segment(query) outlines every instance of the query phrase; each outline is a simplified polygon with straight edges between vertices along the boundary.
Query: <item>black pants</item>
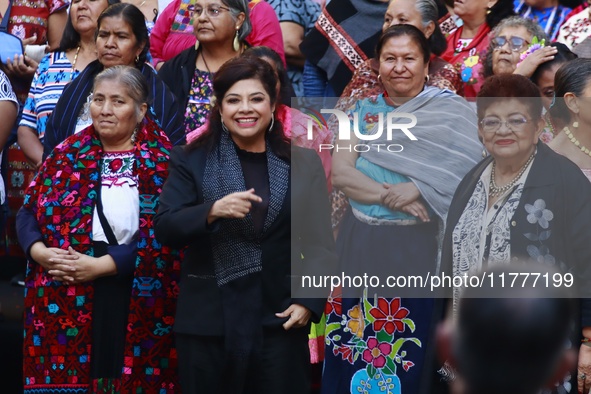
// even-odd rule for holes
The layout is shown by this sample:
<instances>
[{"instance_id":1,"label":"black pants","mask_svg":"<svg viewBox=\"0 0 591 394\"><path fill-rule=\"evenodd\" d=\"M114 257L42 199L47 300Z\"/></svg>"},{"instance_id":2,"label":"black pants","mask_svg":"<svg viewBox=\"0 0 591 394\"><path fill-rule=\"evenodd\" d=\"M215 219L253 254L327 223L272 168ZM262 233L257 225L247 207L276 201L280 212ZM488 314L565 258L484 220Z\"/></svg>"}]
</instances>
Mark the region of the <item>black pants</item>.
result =
<instances>
[{"instance_id":1,"label":"black pants","mask_svg":"<svg viewBox=\"0 0 591 394\"><path fill-rule=\"evenodd\" d=\"M260 365L254 365L249 370L248 386L243 393L221 393L220 382L231 377L223 376L225 361L224 338L216 336L200 336L181 334L176 334L180 381L183 394L310 394L310 363L308 343L308 327L286 331L280 327L264 330Z\"/></svg>"}]
</instances>

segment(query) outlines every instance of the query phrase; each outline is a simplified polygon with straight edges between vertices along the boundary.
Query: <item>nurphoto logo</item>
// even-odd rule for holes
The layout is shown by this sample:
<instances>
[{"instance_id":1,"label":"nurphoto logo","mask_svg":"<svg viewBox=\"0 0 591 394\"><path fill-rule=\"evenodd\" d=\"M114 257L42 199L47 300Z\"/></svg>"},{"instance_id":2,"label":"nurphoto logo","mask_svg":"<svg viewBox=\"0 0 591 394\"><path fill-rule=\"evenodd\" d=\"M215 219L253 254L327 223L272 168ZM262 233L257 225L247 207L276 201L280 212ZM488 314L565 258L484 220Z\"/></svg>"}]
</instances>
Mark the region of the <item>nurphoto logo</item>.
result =
<instances>
[{"instance_id":1,"label":"nurphoto logo","mask_svg":"<svg viewBox=\"0 0 591 394\"><path fill-rule=\"evenodd\" d=\"M329 144L319 144L319 151L326 150L366 152L372 149L379 151L384 150L396 153L402 152L404 148L401 144L391 143L394 139L394 130L401 130L407 138L412 141L418 140L409 130L417 124L417 119L415 115L408 113L388 112L384 123L384 114L379 112L376 124L371 133L367 134L359 132L359 113L353 112L353 133L359 143L353 144L343 144L343 142L352 141L351 134L351 122L349 117L345 112L335 109L321 109L319 113L334 115L338 124L338 137L335 143ZM313 122L328 124L321 115L314 111L305 111L312 117L308 119L307 130L307 140L314 140L314 131ZM407 119L411 121L404 123L399 123L401 119Z\"/></svg>"}]
</instances>

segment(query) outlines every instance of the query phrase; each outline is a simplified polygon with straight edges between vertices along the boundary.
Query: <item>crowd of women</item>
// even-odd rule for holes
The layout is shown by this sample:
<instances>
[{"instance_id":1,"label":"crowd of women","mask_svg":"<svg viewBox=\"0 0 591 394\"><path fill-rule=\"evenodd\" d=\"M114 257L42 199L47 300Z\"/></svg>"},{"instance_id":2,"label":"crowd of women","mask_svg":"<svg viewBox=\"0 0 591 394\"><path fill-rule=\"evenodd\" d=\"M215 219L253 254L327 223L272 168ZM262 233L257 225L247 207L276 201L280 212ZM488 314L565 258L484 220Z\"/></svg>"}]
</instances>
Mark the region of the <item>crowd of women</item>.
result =
<instances>
[{"instance_id":1,"label":"crowd of women","mask_svg":"<svg viewBox=\"0 0 591 394\"><path fill-rule=\"evenodd\" d=\"M0 52L0 144L4 152L0 190L3 259L25 266L23 385L24 393L312 393L472 393L461 378L467 367L450 353L438 358L435 339L442 320L457 317L462 289L457 286L439 298L420 292L393 293L364 288L349 293L339 287L312 294L297 286L302 275L335 273L410 276L446 272L458 276L473 275L488 267L531 261L553 272L569 272L581 290L566 347L579 358L547 382L547 393L587 393L591 388L591 227L591 61L585 58L591 9L586 2L487 0L332 0L323 5L310 0L174 0L160 10L158 1L82 0L0 0L0 40L20 38L23 53ZM292 97L336 98L336 107L356 123L353 136L338 132L337 117L322 119L319 108L299 108ZM383 133L383 122L402 125L413 114L412 137L399 152L379 148L391 144L392 130ZM497 376L481 374L479 386L498 392L525 394L521 384L508 384ZM365 149L326 149L369 141ZM322 365L322 377L312 377L313 364Z\"/></svg>"}]
</instances>

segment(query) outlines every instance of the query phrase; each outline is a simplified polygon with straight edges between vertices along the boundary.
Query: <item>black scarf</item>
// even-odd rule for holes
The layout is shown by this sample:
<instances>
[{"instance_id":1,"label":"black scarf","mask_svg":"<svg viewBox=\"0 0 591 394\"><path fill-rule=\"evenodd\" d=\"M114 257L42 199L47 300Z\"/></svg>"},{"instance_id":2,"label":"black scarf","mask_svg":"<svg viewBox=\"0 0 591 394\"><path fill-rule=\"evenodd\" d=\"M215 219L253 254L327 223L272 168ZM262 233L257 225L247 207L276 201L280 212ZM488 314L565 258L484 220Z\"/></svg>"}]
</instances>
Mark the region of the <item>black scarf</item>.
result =
<instances>
[{"instance_id":1,"label":"black scarf","mask_svg":"<svg viewBox=\"0 0 591 394\"><path fill-rule=\"evenodd\" d=\"M252 379L248 380L248 372L257 364L262 343L262 258L261 239L279 214L289 186L290 164L277 157L268 144L266 148L270 193L268 210L262 233L257 233L250 213L243 219L224 219L219 222L219 229L210 236L216 280L221 292L222 306L224 318L224 330L226 353L226 364L221 393L241 394L247 384L253 384ZM203 196L206 203L218 200L229 194L246 190L241 164L234 145L228 133L223 131L218 146L208 154L203 179Z\"/></svg>"}]
</instances>

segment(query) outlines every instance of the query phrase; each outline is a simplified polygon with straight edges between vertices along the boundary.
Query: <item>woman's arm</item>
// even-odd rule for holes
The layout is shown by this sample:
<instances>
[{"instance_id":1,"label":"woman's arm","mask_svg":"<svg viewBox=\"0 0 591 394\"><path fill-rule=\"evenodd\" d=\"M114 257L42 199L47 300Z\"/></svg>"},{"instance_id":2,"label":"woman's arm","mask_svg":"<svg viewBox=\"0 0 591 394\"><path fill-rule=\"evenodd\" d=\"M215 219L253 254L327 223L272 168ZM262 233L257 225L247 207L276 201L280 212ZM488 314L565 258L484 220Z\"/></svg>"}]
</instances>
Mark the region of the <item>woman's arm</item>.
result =
<instances>
[{"instance_id":1,"label":"woman's arm","mask_svg":"<svg viewBox=\"0 0 591 394\"><path fill-rule=\"evenodd\" d=\"M43 146L40 140L36 131L31 128L27 126L19 126L18 131L18 143L21 149L30 163L34 165L37 170L42 165L43 150Z\"/></svg>"},{"instance_id":2,"label":"woman's arm","mask_svg":"<svg viewBox=\"0 0 591 394\"><path fill-rule=\"evenodd\" d=\"M360 203L365 204L378 205L382 204L382 195L386 188L381 184L373 180L357 170L355 166L359 153L354 151L354 149L335 149L333 154L332 181L333 186L341 190L350 198ZM353 146L358 143L358 138L353 134L350 141L337 141L334 146Z\"/></svg>"},{"instance_id":3,"label":"woman's arm","mask_svg":"<svg viewBox=\"0 0 591 394\"><path fill-rule=\"evenodd\" d=\"M283 42L286 60L288 64L296 67L303 68L305 60L304 56L299 48L304 36L304 27L294 22L286 21L282 21L280 25L283 37Z\"/></svg>"},{"instance_id":4,"label":"woman's arm","mask_svg":"<svg viewBox=\"0 0 591 394\"><path fill-rule=\"evenodd\" d=\"M25 251L30 260L35 262L42 266L46 271L54 268L53 258L61 257L65 260L71 260L77 258L76 256L68 256L68 251L57 248L51 248L46 246L43 241L43 238L34 214L30 209L23 207L17 212L16 225L18 239L21 246Z\"/></svg>"},{"instance_id":5,"label":"woman's arm","mask_svg":"<svg viewBox=\"0 0 591 394\"><path fill-rule=\"evenodd\" d=\"M15 102L7 100L6 101L2 100L4 101L0 101L0 114L2 114L2 120L0 123L0 151L4 149L16 120L18 113L17 106Z\"/></svg>"},{"instance_id":6,"label":"woman's arm","mask_svg":"<svg viewBox=\"0 0 591 394\"><path fill-rule=\"evenodd\" d=\"M154 26L150 34L150 51L153 59L152 63L158 71L165 61L163 57L163 48L171 29L174 18L180 4L180 1L173 1L160 13Z\"/></svg>"},{"instance_id":7,"label":"woman's arm","mask_svg":"<svg viewBox=\"0 0 591 394\"><path fill-rule=\"evenodd\" d=\"M155 235L160 243L177 248L181 248L187 245L196 238L210 233L214 228L207 227L207 218L214 202L205 203L199 201L200 191L193 173L202 169L192 168L188 161L188 154L183 147L175 147L171 154L168 177L164 185L159 201L158 211L154 219L154 225Z\"/></svg>"},{"instance_id":8,"label":"woman's arm","mask_svg":"<svg viewBox=\"0 0 591 394\"><path fill-rule=\"evenodd\" d=\"M64 7L49 15L48 22L48 30L47 35L48 37L49 51L53 51L59 47L60 43L67 20L68 19L67 6Z\"/></svg>"}]
</instances>

